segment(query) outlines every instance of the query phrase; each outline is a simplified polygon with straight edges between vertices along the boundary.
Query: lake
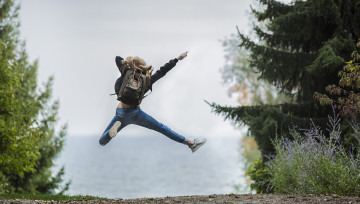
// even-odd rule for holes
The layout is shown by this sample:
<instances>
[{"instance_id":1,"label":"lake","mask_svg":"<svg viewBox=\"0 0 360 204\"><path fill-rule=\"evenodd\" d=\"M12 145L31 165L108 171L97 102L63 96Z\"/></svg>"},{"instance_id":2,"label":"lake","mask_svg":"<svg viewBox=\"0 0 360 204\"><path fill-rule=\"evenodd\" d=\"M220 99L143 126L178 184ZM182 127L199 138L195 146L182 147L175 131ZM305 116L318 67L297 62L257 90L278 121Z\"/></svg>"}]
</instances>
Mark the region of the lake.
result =
<instances>
[{"instance_id":1,"label":"lake","mask_svg":"<svg viewBox=\"0 0 360 204\"><path fill-rule=\"evenodd\" d=\"M240 136L232 137L209 137L207 143L194 153L185 145L175 142L159 134L154 135L132 136L117 135L107 146L98 145L98 137L92 136L84 137L67 136L64 150L56 161L57 167L65 165L65 174L64 179L72 181L68 195L90 195L111 198L128 198L159 197L189 195L222 194L235 192L234 184L244 183L242 165L238 151Z\"/></svg>"}]
</instances>

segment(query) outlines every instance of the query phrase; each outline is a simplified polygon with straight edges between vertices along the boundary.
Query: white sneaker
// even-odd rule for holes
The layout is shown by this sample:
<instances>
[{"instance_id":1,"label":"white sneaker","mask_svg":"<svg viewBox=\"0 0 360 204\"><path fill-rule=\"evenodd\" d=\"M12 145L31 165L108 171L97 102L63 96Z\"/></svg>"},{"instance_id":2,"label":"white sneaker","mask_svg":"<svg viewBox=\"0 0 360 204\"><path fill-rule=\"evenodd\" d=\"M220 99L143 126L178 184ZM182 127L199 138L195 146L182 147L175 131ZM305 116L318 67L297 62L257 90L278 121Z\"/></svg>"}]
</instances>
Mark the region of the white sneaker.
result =
<instances>
[{"instance_id":1,"label":"white sneaker","mask_svg":"<svg viewBox=\"0 0 360 204\"><path fill-rule=\"evenodd\" d=\"M190 145L190 149L191 149L193 153L197 150L204 144L206 143L207 139L205 138L196 138L195 140L194 138L194 143L191 147Z\"/></svg>"},{"instance_id":2,"label":"white sneaker","mask_svg":"<svg viewBox=\"0 0 360 204\"><path fill-rule=\"evenodd\" d=\"M121 122L120 121L116 121L110 129L109 131L109 135L112 139L113 138L117 135L118 130L121 125Z\"/></svg>"}]
</instances>

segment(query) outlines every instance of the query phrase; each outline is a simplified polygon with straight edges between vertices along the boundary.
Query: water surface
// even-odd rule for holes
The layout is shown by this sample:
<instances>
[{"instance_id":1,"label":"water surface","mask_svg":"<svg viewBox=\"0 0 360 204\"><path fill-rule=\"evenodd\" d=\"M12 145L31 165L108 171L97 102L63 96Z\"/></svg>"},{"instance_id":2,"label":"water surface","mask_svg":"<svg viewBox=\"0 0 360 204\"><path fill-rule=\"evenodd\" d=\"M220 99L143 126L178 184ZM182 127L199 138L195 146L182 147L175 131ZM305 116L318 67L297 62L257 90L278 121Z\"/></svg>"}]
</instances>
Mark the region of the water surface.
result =
<instances>
[{"instance_id":1,"label":"water surface","mask_svg":"<svg viewBox=\"0 0 360 204\"><path fill-rule=\"evenodd\" d=\"M65 166L65 180L73 180L68 193L72 195L88 195L117 198L163 197L168 196L216 194L234 192L234 184L241 182L242 176L241 165L239 161L238 144L239 137L210 137L204 146L194 153L186 146L175 142L159 134L160 135L134 136L117 136L107 145L103 147L98 144L98 137L91 136L87 137L67 137L65 147L56 163Z\"/></svg>"}]
</instances>

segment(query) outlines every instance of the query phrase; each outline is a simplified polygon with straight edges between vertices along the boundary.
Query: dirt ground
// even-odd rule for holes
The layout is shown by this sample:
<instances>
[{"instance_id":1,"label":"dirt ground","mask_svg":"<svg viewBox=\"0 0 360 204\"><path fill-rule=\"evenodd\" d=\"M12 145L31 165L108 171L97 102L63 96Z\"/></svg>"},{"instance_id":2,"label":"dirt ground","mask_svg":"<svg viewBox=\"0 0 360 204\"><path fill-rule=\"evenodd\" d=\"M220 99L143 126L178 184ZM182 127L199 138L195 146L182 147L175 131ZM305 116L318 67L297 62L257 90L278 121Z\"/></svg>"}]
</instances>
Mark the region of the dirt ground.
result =
<instances>
[{"instance_id":1,"label":"dirt ground","mask_svg":"<svg viewBox=\"0 0 360 204\"><path fill-rule=\"evenodd\" d=\"M171 203L179 204L183 203L186 204L190 204L194 203L199 204L203 204L207 203L212 204L225 204L266 203L360 203L360 197L349 197L333 195L282 195L272 194L268 195L256 194L228 194L224 195L217 195L195 196L164 197L160 198L150 198L128 199L93 200L76 201L60 202L56 201L22 200L0 200L0 203L12 204L13 203L34 203L38 204L63 203L91 203L89 204L102 203L106 204L108 203L131 204L152 204L165 203L173 204Z\"/></svg>"}]
</instances>

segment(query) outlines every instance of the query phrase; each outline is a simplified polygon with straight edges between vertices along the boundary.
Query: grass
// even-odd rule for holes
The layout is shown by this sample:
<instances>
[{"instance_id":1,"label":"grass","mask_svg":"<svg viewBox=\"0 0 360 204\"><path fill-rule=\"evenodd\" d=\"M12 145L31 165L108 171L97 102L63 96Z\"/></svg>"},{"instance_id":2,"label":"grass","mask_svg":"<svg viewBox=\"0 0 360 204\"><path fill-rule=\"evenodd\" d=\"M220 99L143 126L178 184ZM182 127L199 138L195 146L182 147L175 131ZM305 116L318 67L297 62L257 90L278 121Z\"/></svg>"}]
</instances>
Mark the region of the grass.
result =
<instances>
[{"instance_id":1,"label":"grass","mask_svg":"<svg viewBox=\"0 0 360 204\"><path fill-rule=\"evenodd\" d=\"M103 198L94 196L84 195L86 196L80 195L71 196L67 195L49 194L0 194L0 199L6 199L10 200L17 199L23 199L38 200L57 201L76 201L93 200L100 199L105 200L103 199L107 200L107 198Z\"/></svg>"}]
</instances>

